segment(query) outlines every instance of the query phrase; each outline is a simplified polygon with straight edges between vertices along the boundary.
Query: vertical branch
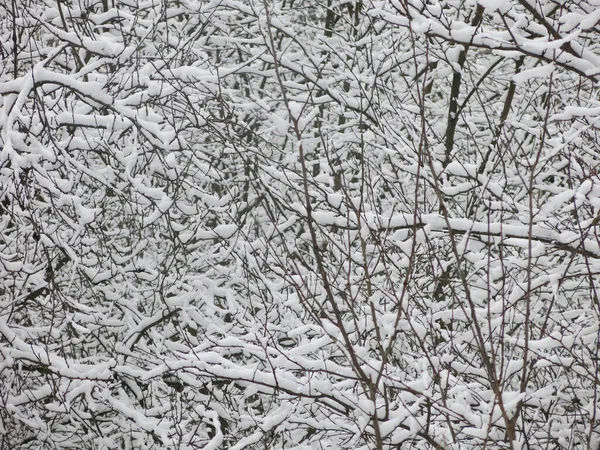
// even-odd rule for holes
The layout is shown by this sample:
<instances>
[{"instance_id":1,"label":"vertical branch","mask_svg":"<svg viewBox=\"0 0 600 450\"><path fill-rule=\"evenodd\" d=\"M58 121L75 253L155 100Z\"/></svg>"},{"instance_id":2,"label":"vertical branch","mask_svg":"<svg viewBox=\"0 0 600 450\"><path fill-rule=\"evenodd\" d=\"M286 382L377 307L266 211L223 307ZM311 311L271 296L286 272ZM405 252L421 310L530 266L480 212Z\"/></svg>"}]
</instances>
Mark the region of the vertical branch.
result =
<instances>
[{"instance_id":1,"label":"vertical branch","mask_svg":"<svg viewBox=\"0 0 600 450\"><path fill-rule=\"evenodd\" d=\"M17 26L17 22L16 18L17 10L16 4L17 0L11 0L12 26L12 31L11 35L13 44L13 50L12 54L13 58L13 78L16 79L18 78L18 45Z\"/></svg>"},{"instance_id":2,"label":"vertical branch","mask_svg":"<svg viewBox=\"0 0 600 450\"><path fill-rule=\"evenodd\" d=\"M451 88L448 114L447 119L447 127L445 135L445 157L443 164L444 169L449 164L455 141L456 128L459 120L459 98L461 86L462 76L461 72L464 67L469 46L465 45L463 50L460 51L457 63L459 70L454 70ZM472 26L477 28L481 23L485 7L478 5L472 22Z\"/></svg>"}]
</instances>

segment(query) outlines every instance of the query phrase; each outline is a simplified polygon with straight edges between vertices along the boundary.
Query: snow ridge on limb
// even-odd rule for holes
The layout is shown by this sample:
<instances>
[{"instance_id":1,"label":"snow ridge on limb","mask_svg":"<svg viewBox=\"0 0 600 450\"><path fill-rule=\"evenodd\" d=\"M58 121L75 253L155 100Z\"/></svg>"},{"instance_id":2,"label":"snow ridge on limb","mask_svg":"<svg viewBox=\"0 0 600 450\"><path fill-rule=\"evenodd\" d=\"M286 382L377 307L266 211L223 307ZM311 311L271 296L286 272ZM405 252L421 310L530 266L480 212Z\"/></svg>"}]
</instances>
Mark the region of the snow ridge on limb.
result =
<instances>
[{"instance_id":1,"label":"snow ridge on limb","mask_svg":"<svg viewBox=\"0 0 600 450\"><path fill-rule=\"evenodd\" d=\"M478 2L489 16L499 18L487 25L474 26L470 23L446 17L440 2L430 2L425 6L419 1L392 2L391 11L376 8L370 11L370 15L380 18L392 24L409 27L417 32L422 32L430 36L440 38L449 42L491 50L495 52L518 53L554 64L596 82L600 74L600 54L585 45L597 31L598 13L594 6L585 2L568 6L559 19L552 19L545 16L545 11L553 8L551 1L533 2L526 0L520 0L513 2L504 2L484 1ZM522 23L529 24L523 28Z\"/></svg>"}]
</instances>

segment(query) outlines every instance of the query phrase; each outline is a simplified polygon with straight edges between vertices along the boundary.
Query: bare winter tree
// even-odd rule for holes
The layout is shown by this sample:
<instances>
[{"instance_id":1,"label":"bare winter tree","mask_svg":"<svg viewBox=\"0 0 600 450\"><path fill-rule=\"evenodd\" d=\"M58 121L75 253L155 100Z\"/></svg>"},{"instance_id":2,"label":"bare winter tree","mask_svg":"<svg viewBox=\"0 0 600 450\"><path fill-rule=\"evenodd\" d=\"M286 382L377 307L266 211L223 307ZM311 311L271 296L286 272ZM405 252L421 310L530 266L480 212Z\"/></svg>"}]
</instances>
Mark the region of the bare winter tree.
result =
<instances>
[{"instance_id":1,"label":"bare winter tree","mask_svg":"<svg viewBox=\"0 0 600 450\"><path fill-rule=\"evenodd\" d=\"M0 0L0 449L86 448L93 449L599 449L600 441L598 374L600 307L600 138L600 3L596 0L393 0L389 1L273 0Z\"/></svg>"}]
</instances>

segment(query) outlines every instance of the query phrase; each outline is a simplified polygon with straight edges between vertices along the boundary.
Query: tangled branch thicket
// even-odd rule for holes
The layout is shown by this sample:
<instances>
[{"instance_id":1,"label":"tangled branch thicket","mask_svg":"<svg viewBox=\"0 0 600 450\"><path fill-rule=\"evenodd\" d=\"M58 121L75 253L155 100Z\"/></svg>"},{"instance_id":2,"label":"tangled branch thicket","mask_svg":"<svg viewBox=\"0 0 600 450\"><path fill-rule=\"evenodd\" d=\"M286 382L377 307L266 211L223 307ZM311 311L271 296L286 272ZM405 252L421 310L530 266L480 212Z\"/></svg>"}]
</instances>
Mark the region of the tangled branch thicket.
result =
<instances>
[{"instance_id":1,"label":"tangled branch thicket","mask_svg":"<svg viewBox=\"0 0 600 450\"><path fill-rule=\"evenodd\" d=\"M600 2L596 0L397 0L383 1L283 0L0 0L0 449L502 449L599 449L598 359L600 254L600 103Z\"/></svg>"}]
</instances>

